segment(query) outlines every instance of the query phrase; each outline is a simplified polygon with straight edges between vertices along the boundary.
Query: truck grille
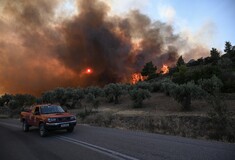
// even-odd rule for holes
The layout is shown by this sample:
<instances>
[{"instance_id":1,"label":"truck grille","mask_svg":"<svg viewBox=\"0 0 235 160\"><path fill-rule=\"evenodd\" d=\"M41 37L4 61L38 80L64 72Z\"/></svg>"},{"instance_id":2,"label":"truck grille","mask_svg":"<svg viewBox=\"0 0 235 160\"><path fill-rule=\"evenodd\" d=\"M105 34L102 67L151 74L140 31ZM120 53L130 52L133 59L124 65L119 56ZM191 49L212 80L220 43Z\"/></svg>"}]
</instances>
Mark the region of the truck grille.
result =
<instances>
[{"instance_id":1,"label":"truck grille","mask_svg":"<svg viewBox=\"0 0 235 160\"><path fill-rule=\"evenodd\" d=\"M70 117L60 117L62 118L58 118L58 122L63 122L70 121Z\"/></svg>"}]
</instances>

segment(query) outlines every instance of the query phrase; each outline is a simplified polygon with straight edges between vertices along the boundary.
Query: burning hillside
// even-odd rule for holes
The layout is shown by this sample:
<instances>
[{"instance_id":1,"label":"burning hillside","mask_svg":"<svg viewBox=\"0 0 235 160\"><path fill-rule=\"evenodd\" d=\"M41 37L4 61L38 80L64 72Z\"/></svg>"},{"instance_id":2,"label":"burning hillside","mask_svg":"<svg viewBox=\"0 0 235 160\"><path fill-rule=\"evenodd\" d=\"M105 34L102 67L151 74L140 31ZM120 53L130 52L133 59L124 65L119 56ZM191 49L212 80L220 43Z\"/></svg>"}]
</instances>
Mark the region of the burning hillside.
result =
<instances>
[{"instance_id":1,"label":"burning hillside","mask_svg":"<svg viewBox=\"0 0 235 160\"><path fill-rule=\"evenodd\" d=\"M158 21L151 21L151 19L137 10L131 10L125 15L109 15L111 7L102 1L96 0L77 0L77 14L60 20L56 19L57 14L56 10L61 1L56 0L50 1L45 0L35 1L31 1L25 0L21 1L9 0L2 0L0 3L0 10L1 14L0 21L0 73L1 75L0 80L1 88L0 92L21 93L25 92L30 93L37 94L52 88L61 86L65 87L72 86L104 85L111 82L129 82L130 78L133 73L140 72L145 63L151 61L160 68L164 63L170 66L174 64L179 56L179 50L178 46L183 43L186 48L189 43L180 36L174 33L172 26ZM190 53L189 49L186 53Z\"/></svg>"}]
</instances>

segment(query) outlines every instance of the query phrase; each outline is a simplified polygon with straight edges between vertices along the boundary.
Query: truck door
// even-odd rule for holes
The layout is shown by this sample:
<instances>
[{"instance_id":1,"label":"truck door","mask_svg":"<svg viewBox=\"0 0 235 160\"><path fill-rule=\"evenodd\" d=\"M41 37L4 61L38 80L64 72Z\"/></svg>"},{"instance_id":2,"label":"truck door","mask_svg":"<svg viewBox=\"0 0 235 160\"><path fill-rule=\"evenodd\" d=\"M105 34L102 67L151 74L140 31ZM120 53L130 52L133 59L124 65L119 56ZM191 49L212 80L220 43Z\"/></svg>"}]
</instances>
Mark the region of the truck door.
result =
<instances>
[{"instance_id":1,"label":"truck door","mask_svg":"<svg viewBox=\"0 0 235 160\"><path fill-rule=\"evenodd\" d=\"M33 125L34 118L34 114L36 107L34 107L31 112L28 118L28 123L29 125Z\"/></svg>"},{"instance_id":2,"label":"truck door","mask_svg":"<svg viewBox=\"0 0 235 160\"><path fill-rule=\"evenodd\" d=\"M40 111L39 107L36 107L32 115L32 125L37 126L38 126L40 119Z\"/></svg>"}]
</instances>

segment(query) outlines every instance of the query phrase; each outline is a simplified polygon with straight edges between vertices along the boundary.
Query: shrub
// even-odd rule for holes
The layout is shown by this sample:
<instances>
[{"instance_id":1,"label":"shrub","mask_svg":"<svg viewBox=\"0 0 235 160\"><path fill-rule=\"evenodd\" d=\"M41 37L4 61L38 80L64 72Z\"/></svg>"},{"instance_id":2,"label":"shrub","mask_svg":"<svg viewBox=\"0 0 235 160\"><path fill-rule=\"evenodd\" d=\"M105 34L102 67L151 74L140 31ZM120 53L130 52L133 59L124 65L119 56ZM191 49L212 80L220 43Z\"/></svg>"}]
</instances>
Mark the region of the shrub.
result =
<instances>
[{"instance_id":1,"label":"shrub","mask_svg":"<svg viewBox=\"0 0 235 160\"><path fill-rule=\"evenodd\" d=\"M133 107L136 108L141 108L143 104L143 100L144 100L151 97L150 92L148 90L144 89L134 89L130 91L129 94L134 103L133 102Z\"/></svg>"},{"instance_id":2,"label":"shrub","mask_svg":"<svg viewBox=\"0 0 235 160\"><path fill-rule=\"evenodd\" d=\"M65 93L65 89L63 88L56 88L54 91L54 98L55 102L60 104L61 106L65 104L67 99L66 98Z\"/></svg>"},{"instance_id":3,"label":"shrub","mask_svg":"<svg viewBox=\"0 0 235 160\"><path fill-rule=\"evenodd\" d=\"M186 74L188 70L188 67L185 65L181 65L179 66L178 67L178 72L175 72L173 75L173 82L180 84L182 84L186 82Z\"/></svg>"},{"instance_id":4,"label":"shrub","mask_svg":"<svg viewBox=\"0 0 235 160\"><path fill-rule=\"evenodd\" d=\"M84 120L85 118L93 113L91 109L87 109L87 108L88 107L84 106L84 111L80 111L77 115L80 119L81 117L81 120Z\"/></svg>"},{"instance_id":5,"label":"shrub","mask_svg":"<svg viewBox=\"0 0 235 160\"><path fill-rule=\"evenodd\" d=\"M138 89L143 89L147 90L151 92L152 91L152 87L150 83L146 82L138 82L134 87Z\"/></svg>"},{"instance_id":6,"label":"shrub","mask_svg":"<svg viewBox=\"0 0 235 160\"><path fill-rule=\"evenodd\" d=\"M54 100L55 93L52 91L46 91L48 92L44 92L42 95L42 102L45 103L52 103L56 100Z\"/></svg>"},{"instance_id":7,"label":"shrub","mask_svg":"<svg viewBox=\"0 0 235 160\"><path fill-rule=\"evenodd\" d=\"M214 95L214 94L219 92L223 85L222 81L214 75L209 79L200 79L198 82L202 89L203 89L208 93L212 95Z\"/></svg>"},{"instance_id":8,"label":"shrub","mask_svg":"<svg viewBox=\"0 0 235 160\"><path fill-rule=\"evenodd\" d=\"M96 99L98 96L103 96L104 94L103 90L101 88L94 86L90 86L92 87L89 87L85 89L85 93L87 94L91 93Z\"/></svg>"},{"instance_id":9,"label":"shrub","mask_svg":"<svg viewBox=\"0 0 235 160\"><path fill-rule=\"evenodd\" d=\"M225 69L231 67L233 63L232 63L231 59L230 59L226 57L225 58L221 58L218 62L218 64L220 67Z\"/></svg>"},{"instance_id":10,"label":"shrub","mask_svg":"<svg viewBox=\"0 0 235 160\"><path fill-rule=\"evenodd\" d=\"M124 94L125 88L129 86L117 83L115 84L113 83L111 83L107 85L104 88L105 95L108 101L109 102L113 102L113 100L115 104L118 104L119 103L119 99L122 94Z\"/></svg>"},{"instance_id":11,"label":"shrub","mask_svg":"<svg viewBox=\"0 0 235 160\"><path fill-rule=\"evenodd\" d=\"M210 132L210 138L219 140L226 139L227 141L231 141L231 142L235 140L235 128L233 128L231 117L230 113L228 112L226 103L220 99L222 98L218 96L211 96L209 102L209 103L211 106L211 108L209 112L208 113L208 117L210 118L210 122L212 130L212 132Z\"/></svg>"},{"instance_id":12,"label":"shrub","mask_svg":"<svg viewBox=\"0 0 235 160\"><path fill-rule=\"evenodd\" d=\"M178 84L173 83L170 79L165 79L160 82L161 86L160 85L160 90L166 94L168 96L172 95L173 90L174 90L177 85Z\"/></svg>"},{"instance_id":13,"label":"shrub","mask_svg":"<svg viewBox=\"0 0 235 160\"><path fill-rule=\"evenodd\" d=\"M180 103L182 107L181 110L183 111L187 111L191 110L191 99L201 98L205 93L200 87L196 85L192 82L188 82L190 83L180 85L176 85L174 89L172 91L173 98L179 103Z\"/></svg>"},{"instance_id":14,"label":"shrub","mask_svg":"<svg viewBox=\"0 0 235 160\"><path fill-rule=\"evenodd\" d=\"M153 92L157 92L160 91L161 87L161 83L159 82L153 82L150 84L152 89L151 91Z\"/></svg>"},{"instance_id":15,"label":"shrub","mask_svg":"<svg viewBox=\"0 0 235 160\"><path fill-rule=\"evenodd\" d=\"M97 98L91 93L87 94L86 98L88 103L91 103L93 108L98 109L98 108L100 105L100 100Z\"/></svg>"}]
</instances>

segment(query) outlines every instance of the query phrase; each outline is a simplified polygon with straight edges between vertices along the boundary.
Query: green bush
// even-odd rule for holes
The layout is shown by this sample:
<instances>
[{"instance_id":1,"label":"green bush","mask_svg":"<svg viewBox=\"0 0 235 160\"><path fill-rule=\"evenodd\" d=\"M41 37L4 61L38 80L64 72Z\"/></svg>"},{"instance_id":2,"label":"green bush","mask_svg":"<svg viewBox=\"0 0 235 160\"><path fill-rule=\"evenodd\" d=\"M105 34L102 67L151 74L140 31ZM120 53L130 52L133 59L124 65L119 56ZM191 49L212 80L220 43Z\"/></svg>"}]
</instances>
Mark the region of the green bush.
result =
<instances>
[{"instance_id":1,"label":"green bush","mask_svg":"<svg viewBox=\"0 0 235 160\"><path fill-rule=\"evenodd\" d=\"M161 89L161 83L159 82L153 82L149 85L151 85L152 91L153 92L159 92Z\"/></svg>"},{"instance_id":2,"label":"green bush","mask_svg":"<svg viewBox=\"0 0 235 160\"><path fill-rule=\"evenodd\" d=\"M166 94L168 96L172 95L172 93L177 85L178 84L173 83L170 79L165 79L160 82L161 83L160 90Z\"/></svg>"},{"instance_id":3,"label":"green bush","mask_svg":"<svg viewBox=\"0 0 235 160\"><path fill-rule=\"evenodd\" d=\"M104 88L105 95L109 103L110 102L115 102L113 103L118 104L119 102L120 96L124 94L125 92L125 88L128 87L127 85L123 84L115 83L117 84L111 83L107 85Z\"/></svg>"},{"instance_id":4,"label":"green bush","mask_svg":"<svg viewBox=\"0 0 235 160\"><path fill-rule=\"evenodd\" d=\"M175 72L173 75L173 82L180 84L182 84L186 82L186 74L188 70L188 67L185 65L181 65L176 68L178 68L178 72Z\"/></svg>"},{"instance_id":5,"label":"green bush","mask_svg":"<svg viewBox=\"0 0 235 160\"><path fill-rule=\"evenodd\" d=\"M204 90L203 90L198 86L193 83L194 82L190 82L185 84L180 85L176 85L174 89L173 89L171 94L172 94L174 99L179 103L180 103L182 107L181 110L183 111L187 111L191 110L191 100L194 99L200 98L205 94Z\"/></svg>"},{"instance_id":6,"label":"green bush","mask_svg":"<svg viewBox=\"0 0 235 160\"><path fill-rule=\"evenodd\" d=\"M198 82L198 83L201 87L203 89L208 93L212 95L213 95L219 92L223 85L222 81L214 75L209 79L200 79Z\"/></svg>"},{"instance_id":7,"label":"green bush","mask_svg":"<svg viewBox=\"0 0 235 160\"><path fill-rule=\"evenodd\" d=\"M220 140L226 140L232 142L234 142L235 138L235 129L232 123L232 121L230 113L228 112L226 103L220 99L222 98L217 95L215 96L211 96L209 100L209 104L211 105L211 108L209 112L208 113L208 117L210 118L210 122L212 130L210 133L210 138Z\"/></svg>"},{"instance_id":8,"label":"green bush","mask_svg":"<svg viewBox=\"0 0 235 160\"><path fill-rule=\"evenodd\" d=\"M56 101L54 99L55 95L54 91L46 91L48 92L44 92L42 95L42 103L53 103Z\"/></svg>"},{"instance_id":9,"label":"green bush","mask_svg":"<svg viewBox=\"0 0 235 160\"><path fill-rule=\"evenodd\" d=\"M85 93L87 94L91 93L96 99L98 96L103 96L104 94L103 89L99 88L101 87L92 86L90 87L89 87L85 89Z\"/></svg>"},{"instance_id":10,"label":"green bush","mask_svg":"<svg viewBox=\"0 0 235 160\"><path fill-rule=\"evenodd\" d=\"M136 108L141 108L143 105L143 101L146 99L151 97L150 92L148 90L144 89L135 89L137 88L134 89L130 91L129 92L130 98L131 96L131 100L133 100L133 107Z\"/></svg>"},{"instance_id":11,"label":"green bush","mask_svg":"<svg viewBox=\"0 0 235 160\"><path fill-rule=\"evenodd\" d=\"M150 83L146 82L138 82L134 87L138 89L143 89L147 90L151 92L152 91L152 87Z\"/></svg>"},{"instance_id":12,"label":"green bush","mask_svg":"<svg viewBox=\"0 0 235 160\"><path fill-rule=\"evenodd\" d=\"M91 93L89 93L86 95L86 99L88 103L91 103L93 108L98 109L98 108L100 105L100 100Z\"/></svg>"}]
</instances>

